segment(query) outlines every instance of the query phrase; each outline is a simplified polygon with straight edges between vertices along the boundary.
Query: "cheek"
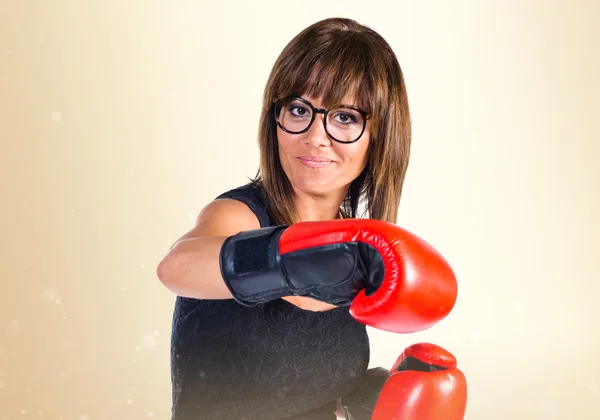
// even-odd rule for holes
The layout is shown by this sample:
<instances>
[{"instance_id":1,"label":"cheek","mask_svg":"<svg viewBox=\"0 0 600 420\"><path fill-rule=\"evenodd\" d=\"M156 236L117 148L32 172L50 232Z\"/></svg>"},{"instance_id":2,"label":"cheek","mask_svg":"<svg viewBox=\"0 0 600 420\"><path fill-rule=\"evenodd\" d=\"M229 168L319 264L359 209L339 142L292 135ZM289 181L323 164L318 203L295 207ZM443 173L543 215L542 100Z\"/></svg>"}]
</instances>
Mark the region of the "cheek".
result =
<instances>
[{"instance_id":1,"label":"cheek","mask_svg":"<svg viewBox=\"0 0 600 420\"><path fill-rule=\"evenodd\" d=\"M301 139L300 136L284 132L278 128L277 135L277 140L280 150L287 151L291 151L296 148L297 148L300 143L299 140Z\"/></svg>"},{"instance_id":2,"label":"cheek","mask_svg":"<svg viewBox=\"0 0 600 420\"><path fill-rule=\"evenodd\" d=\"M363 169L367 162L368 152L369 146L369 142L363 142L351 145L351 147L345 152L347 162L354 168L361 170Z\"/></svg>"},{"instance_id":3,"label":"cheek","mask_svg":"<svg viewBox=\"0 0 600 420\"><path fill-rule=\"evenodd\" d=\"M366 165L368 158L370 142L365 142L365 144L361 149L361 159L362 165L363 167Z\"/></svg>"},{"instance_id":4,"label":"cheek","mask_svg":"<svg viewBox=\"0 0 600 420\"><path fill-rule=\"evenodd\" d=\"M285 159L286 155L287 155L291 152L292 144L288 136L284 133L285 134L278 134L277 139L277 141L279 153L280 158L281 158Z\"/></svg>"}]
</instances>

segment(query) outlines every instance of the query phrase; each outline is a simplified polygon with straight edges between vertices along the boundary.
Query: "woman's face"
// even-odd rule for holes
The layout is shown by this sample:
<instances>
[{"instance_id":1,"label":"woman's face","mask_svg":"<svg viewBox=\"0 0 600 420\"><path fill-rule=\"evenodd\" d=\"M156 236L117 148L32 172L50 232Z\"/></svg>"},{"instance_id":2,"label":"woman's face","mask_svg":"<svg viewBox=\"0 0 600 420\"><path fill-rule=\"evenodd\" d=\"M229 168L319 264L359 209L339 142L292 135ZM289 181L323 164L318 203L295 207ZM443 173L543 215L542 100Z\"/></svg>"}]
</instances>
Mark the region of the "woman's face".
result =
<instances>
[{"instance_id":1,"label":"woman's face","mask_svg":"<svg viewBox=\"0 0 600 420\"><path fill-rule=\"evenodd\" d=\"M359 140L353 143L341 143L329 138L324 127L323 114L316 114L314 122L306 132L301 134L295 134L287 133L278 126L277 132L280 162L294 189L301 191L306 194L322 196L338 193L345 193L349 185L364 169L367 162L367 154L370 141L370 124L368 120L364 131ZM317 99L305 96L301 97L307 100L315 107L320 108L323 104ZM291 110L297 115L301 115L304 110L300 108ZM335 118L342 122L346 122L348 118L343 115ZM353 105L353 98L349 98L343 103ZM330 131L334 130L330 124Z\"/></svg>"}]
</instances>

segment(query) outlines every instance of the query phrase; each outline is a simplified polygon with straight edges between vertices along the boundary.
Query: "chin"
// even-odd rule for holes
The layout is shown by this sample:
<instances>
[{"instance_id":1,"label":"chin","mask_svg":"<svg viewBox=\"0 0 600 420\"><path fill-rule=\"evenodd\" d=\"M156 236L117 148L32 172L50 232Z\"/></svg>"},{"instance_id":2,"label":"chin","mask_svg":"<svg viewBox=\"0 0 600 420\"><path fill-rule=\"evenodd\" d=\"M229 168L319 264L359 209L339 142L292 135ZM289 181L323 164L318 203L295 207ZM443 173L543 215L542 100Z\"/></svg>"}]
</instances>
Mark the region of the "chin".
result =
<instances>
[{"instance_id":1,"label":"chin","mask_svg":"<svg viewBox=\"0 0 600 420\"><path fill-rule=\"evenodd\" d=\"M334 184L328 180L297 180L294 182L292 182L293 187L298 190L304 192L302 193L309 194L315 196L327 196L341 189L342 187Z\"/></svg>"}]
</instances>

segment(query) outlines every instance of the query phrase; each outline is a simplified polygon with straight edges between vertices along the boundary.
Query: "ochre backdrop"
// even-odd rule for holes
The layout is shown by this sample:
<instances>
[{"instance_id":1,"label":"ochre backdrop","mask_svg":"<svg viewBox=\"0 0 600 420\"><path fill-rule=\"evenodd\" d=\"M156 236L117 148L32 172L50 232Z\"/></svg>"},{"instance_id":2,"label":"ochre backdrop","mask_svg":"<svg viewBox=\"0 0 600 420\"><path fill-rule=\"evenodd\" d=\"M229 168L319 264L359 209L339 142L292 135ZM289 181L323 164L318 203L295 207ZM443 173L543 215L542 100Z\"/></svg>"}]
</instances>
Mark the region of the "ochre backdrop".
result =
<instances>
[{"instance_id":1,"label":"ochre backdrop","mask_svg":"<svg viewBox=\"0 0 600 420\"><path fill-rule=\"evenodd\" d=\"M600 130L598 126L600 89L600 4L596 1L349 1L341 2L37 1L4 1L0 9L0 190L2 195L0 257L0 419L107 420L168 419L170 407L169 340L174 296L157 280L156 265L176 238L188 230L200 209L221 192L245 182L258 168L256 136L262 91L272 64L285 44L304 27L327 16L349 16L378 30L392 45L405 72L414 124L414 143L398 223L434 244L452 263L460 283L460 297L451 316L427 332L401 336L371 330L372 366L390 366L404 346L430 340L454 352L470 383L468 420L600 419L599 239L600 235Z\"/></svg>"}]
</instances>

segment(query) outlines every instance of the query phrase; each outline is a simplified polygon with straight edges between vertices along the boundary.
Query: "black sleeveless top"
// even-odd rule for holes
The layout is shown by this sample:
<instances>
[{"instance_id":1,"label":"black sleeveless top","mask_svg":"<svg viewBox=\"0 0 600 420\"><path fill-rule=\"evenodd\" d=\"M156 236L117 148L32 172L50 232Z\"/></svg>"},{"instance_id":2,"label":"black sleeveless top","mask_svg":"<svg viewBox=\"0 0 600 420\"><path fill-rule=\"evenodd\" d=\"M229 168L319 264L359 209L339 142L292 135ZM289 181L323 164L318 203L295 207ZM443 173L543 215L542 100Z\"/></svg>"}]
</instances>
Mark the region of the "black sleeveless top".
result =
<instances>
[{"instance_id":1,"label":"black sleeveless top","mask_svg":"<svg viewBox=\"0 0 600 420\"><path fill-rule=\"evenodd\" d=\"M171 370L173 389L172 420L229 419L234 420L334 419L335 401L357 386L368 367L370 354L366 327L352 318L347 307L323 312L306 311L280 299L254 307L246 307L232 300L205 300L177 297L173 316L171 350ZM263 228L271 225L262 188L246 185L224 193L217 198L235 199L244 203L256 214ZM326 416L315 414L320 411L326 412ZM314 415L301 413L314 412Z\"/></svg>"}]
</instances>

